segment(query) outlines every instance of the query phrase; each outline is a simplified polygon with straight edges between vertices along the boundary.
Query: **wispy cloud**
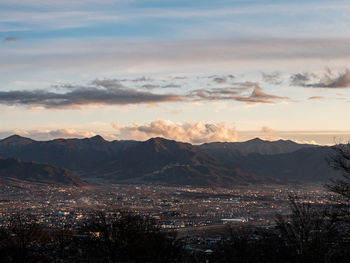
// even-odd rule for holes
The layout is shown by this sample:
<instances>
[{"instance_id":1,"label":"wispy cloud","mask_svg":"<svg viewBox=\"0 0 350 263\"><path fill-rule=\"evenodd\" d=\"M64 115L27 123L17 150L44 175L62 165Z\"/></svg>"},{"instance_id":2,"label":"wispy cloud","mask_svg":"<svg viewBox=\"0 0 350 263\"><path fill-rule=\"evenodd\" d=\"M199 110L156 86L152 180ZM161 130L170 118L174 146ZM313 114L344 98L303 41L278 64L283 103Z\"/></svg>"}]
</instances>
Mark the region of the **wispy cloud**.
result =
<instances>
[{"instance_id":1,"label":"wispy cloud","mask_svg":"<svg viewBox=\"0 0 350 263\"><path fill-rule=\"evenodd\" d=\"M181 85L171 83L169 84L164 85L152 84L148 84L142 85L142 88L149 89L160 89L177 88L181 88Z\"/></svg>"},{"instance_id":2,"label":"wispy cloud","mask_svg":"<svg viewBox=\"0 0 350 263\"><path fill-rule=\"evenodd\" d=\"M324 96L312 96L307 99L312 100L324 99Z\"/></svg>"},{"instance_id":3,"label":"wispy cloud","mask_svg":"<svg viewBox=\"0 0 350 263\"><path fill-rule=\"evenodd\" d=\"M195 100L205 100L209 101L220 100L234 100L238 94L242 93L240 89L229 87L231 88L223 88L203 89L198 89L194 90L189 93L189 97L193 98Z\"/></svg>"},{"instance_id":4,"label":"wispy cloud","mask_svg":"<svg viewBox=\"0 0 350 263\"><path fill-rule=\"evenodd\" d=\"M129 40L114 38L88 39L61 39L53 41L45 40L38 42L23 43L20 49L9 46L3 47L0 63L0 69L36 71L46 69L44 70L79 72L83 70L93 72L131 72L141 74L169 72L200 72L209 68L236 70L243 70L248 67L252 70L259 68L263 65L268 71L270 61L279 63L279 70L283 71L297 63L313 63L330 59L335 60L344 60L350 57L349 47L350 40L302 39L264 39L260 40L250 39L220 39L212 40L208 39L194 40L163 41L155 40ZM240 63L232 63L237 60Z\"/></svg>"},{"instance_id":5,"label":"wispy cloud","mask_svg":"<svg viewBox=\"0 0 350 263\"><path fill-rule=\"evenodd\" d=\"M195 100L205 100L210 101L227 100L231 100L249 103L266 103L273 104L275 100L289 100L288 97L279 96L265 93L259 85L258 83L254 82L244 82L240 83L232 83L233 87L223 88L201 89L194 90L189 93L189 97ZM250 95L244 95L241 93L252 90Z\"/></svg>"},{"instance_id":6,"label":"wispy cloud","mask_svg":"<svg viewBox=\"0 0 350 263\"><path fill-rule=\"evenodd\" d=\"M223 123L212 124L200 122L190 122L176 123L166 120L162 120L160 119L147 124L138 124L136 123L130 126L124 126L116 124L111 124L117 131L117 136L123 139L145 140L154 137L160 136L169 139L197 144L208 142L223 141L233 142L237 140L237 133L234 127L230 127Z\"/></svg>"},{"instance_id":7,"label":"wispy cloud","mask_svg":"<svg viewBox=\"0 0 350 263\"><path fill-rule=\"evenodd\" d=\"M282 83L281 76L281 72L276 71L271 73L267 73L261 72L263 81L268 83L271 84L276 85L280 85Z\"/></svg>"},{"instance_id":8,"label":"wispy cloud","mask_svg":"<svg viewBox=\"0 0 350 263\"><path fill-rule=\"evenodd\" d=\"M18 36L8 36L2 39L4 40L2 41L7 42L16 41L20 39L20 37Z\"/></svg>"},{"instance_id":9,"label":"wispy cloud","mask_svg":"<svg viewBox=\"0 0 350 263\"><path fill-rule=\"evenodd\" d=\"M282 138L276 137L275 132L273 129L267 126L263 126L260 131L260 132L264 135L260 137L263 139L266 140L277 140Z\"/></svg>"},{"instance_id":10,"label":"wispy cloud","mask_svg":"<svg viewBox=\"0 0 350 263\"><path fill-rule=\"evenodd\" d=\"M133 78L127 78L117 79L113 79L113 81L118 82L149 82L154 81L153 79L148 77L142 76L143 77Z\"/></svg>"}]
</instances>

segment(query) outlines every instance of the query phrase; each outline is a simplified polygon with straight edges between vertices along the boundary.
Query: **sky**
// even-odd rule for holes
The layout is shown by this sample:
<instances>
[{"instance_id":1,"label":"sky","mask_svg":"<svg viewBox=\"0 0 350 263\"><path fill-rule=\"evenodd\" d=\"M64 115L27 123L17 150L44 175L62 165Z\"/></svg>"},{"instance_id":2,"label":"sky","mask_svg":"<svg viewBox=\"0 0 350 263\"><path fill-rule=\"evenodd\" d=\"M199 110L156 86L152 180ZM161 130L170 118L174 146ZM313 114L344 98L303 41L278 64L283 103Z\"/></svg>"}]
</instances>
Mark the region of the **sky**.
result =
<instances>
[{"instance_id":1,"label":"sky","mask_svg":"<svg viewBox=\"0 0 350 263\"><path fill-rule=\"evenodd\" d=\"M99 134L108 140L130 139L143 140L158 136L197 144L214 141L242 141L258 136L267 140L290 139L299 142L322 144L331 144L338 140L347 141L350 137L350 122L345 121L350 108L350 5L349 1L249 0L184 1L163 0L159 1L137 0L0 0L0 139L15 133L39 140L58 138L89 137Z\"/></svg>"}]
</instances>

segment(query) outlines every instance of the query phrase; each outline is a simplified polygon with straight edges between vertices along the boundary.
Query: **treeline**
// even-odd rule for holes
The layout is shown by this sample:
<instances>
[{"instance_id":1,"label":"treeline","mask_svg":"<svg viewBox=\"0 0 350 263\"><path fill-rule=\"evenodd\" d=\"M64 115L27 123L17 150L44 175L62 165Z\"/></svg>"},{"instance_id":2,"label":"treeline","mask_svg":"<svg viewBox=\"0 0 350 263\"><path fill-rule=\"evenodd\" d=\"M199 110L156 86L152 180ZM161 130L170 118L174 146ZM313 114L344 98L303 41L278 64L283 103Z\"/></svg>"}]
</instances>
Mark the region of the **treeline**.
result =
<instances>
[{"instance_id":1,"label":"treeline","mask_svg":"<svg viewBox=\"0 0 350 263\"><path fill-rule=\"evenodd\" d=\"M182 262L182 246L176 238L175 232L162 232L157 222L150 218L131 214L126 212L121 212L108 217L103 213L97 213L88 220L81 224L76 230L54 229L46 228L37 222L35 217L28 215L17 215L12 217L8 225L0 230L0 262Z\"/></svg>"}]
</instances>

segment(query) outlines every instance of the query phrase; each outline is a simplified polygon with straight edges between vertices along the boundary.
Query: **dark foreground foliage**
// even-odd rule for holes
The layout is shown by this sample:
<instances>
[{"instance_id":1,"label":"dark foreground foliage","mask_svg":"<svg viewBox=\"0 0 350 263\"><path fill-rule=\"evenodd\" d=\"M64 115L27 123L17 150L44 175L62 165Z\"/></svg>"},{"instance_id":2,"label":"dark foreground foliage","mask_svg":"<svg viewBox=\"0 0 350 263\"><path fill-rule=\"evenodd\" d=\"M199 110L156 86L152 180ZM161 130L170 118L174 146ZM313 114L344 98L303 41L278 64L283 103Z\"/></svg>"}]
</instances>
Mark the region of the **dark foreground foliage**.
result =
<instances>
[{"instance_id":1,"label":"dark foreground foliage","mask_svg":"<svg viewBox=\"0 0 350 263\"><path fill-rule=\"evenodd\" d=\"M231 240L218 248L216 252L212 255L212 262L267 262L296 263L300 262L335 263L350 262L350 257L349 226L338 214L338 210L333 207L321 208L312 207L309 203L299 203L294 197L290 197L291 215L287 217L277 216L276 221L276 228L267 230L265 229L231 229Z\"/></svg>"},{"instance_id":2,"label":"dark foreground foliage","mask_svg":"<svg viewBox=\"0 0 350 263\"><path fill-rule=\"evenodd\" d=\"M291 213L288 217L276 216L276 227L268 229L249 227L242 228L234 227L228 227L228 239L220 243L211 245L212 253L206 253L205 250L189 246L177 238L175 232L165 232L161 230L157 222L151 218L139 216L124 212L109 215L98 213L93 215L75 230L53 229L46 228L39 224L34 216L14 216L8 226L0 230L0 262L164 262L228 262L247 263L251 262L292 263L302 262L335 263L350 262L350 237L348 223L344 221L342 216L338 216L337 209L333 207L319 208L300 202L291 196Z\"/></svg>"},{"instance_id":3,"label":"dark foreground foliage","mask_svg":"<svg viewBox=\"0 0 350 263\"><path fill-rule=\"evenodd\" d=\"M161 232L159 227L156 222L152 219L126 213L121 213L106 217L104 213L99 213L86 222L77 230L55 230L42 227L33 216L18 216L13 217L9 225L0 231L0 262L118 262L182 262L182 247L176 239L175 233L171 232Z\"/></svg>"}]
</instances>

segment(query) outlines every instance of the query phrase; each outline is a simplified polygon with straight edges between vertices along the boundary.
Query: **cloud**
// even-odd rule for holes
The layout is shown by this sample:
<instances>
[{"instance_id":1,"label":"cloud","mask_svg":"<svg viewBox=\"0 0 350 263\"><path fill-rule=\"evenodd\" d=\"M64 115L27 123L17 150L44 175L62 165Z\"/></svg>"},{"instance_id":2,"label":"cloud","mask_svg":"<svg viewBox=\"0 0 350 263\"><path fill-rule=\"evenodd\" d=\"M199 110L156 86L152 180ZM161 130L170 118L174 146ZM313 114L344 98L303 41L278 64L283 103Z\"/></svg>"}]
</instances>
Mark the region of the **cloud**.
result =
<instances>
[{"instance_id":1,"label":"cloud","mask_svg":"<svg viewBox=\"0 0 350 263\"><path fill-rule=\"evenodd\" d=\"M310 77L308 73L298 73L296 74L291 75L290 79L291 85L297 86L301 86L306 85L304 84L310 80Z\"/></svg>"},{"instance_id":2,"label":"cloud","mask_svg":"<svg viewBox=\"0 0 350 263\"><path fill-rule=\"evenodd\" d=\"M50 90L39 89L31 90L14 90L0 91L0 103L5 105L40 106L46 108L72 108L91 104L104 105L152 104L156 103L173 102L215 101L228 100L250 103L274 103L275 100L286 99L290 98L265 93L257 82L252 82L230 83L231 87L221 88L196 89L185 93L165 93L161 91L155 92L140 90L140 88L153 89L180 88L181 86L173 83L158 85L148 84L142 85L139 89L135 88L130 88L121 83L119 79L95 79L90 84L86 85L67 84L53 85ZM252 92L249 95L241 93Z\"/></svg>"},{"instance_id":3,"label":"cloud","mask_svg":"<svg viewBox=\"0 0 350 263\"><path fill-rule=\"evenodd\" d=\"M273 129L270 128L266 126L264 126L261 128L261 132L266 134L270 134L274 133Z\"/></svg>"},{"instance_id":4,"label":"cloud","mask_svg":"<svg viewBox=\"0 0 350 263\"><path fill-rule=\"evenodd\" d=\"M212 124L200 122L190 122L176 123L166 120L160 119L147 124L138 124L136 123L130 126L124 126L116 124L111 125L118 131L117 136L123 139L146 140L152 137L156 137L158 136L179 141L192 143L195 144L199 144L209 142L222 141L233 142L237 140L238 136L234 127L230 127L223 123Z\"/></svg>"},{"instance_id":5,"label":"cloud","mask_svg":"<svg viewBox=\"0 0 350 263\"><path fill-rule=\"evenodd\" d=\"M18 130L0 131L0 137L3 138L16 134L21 136L30 138L36 140L50 140L58 138L88 138L97 135L96 133L87 131L78 131L74 129L59 129L51 130L47 129L44 129L40 130Z\"/></svg>"},{"instance_id":6,"label":"cloud","mask_svg":"<svg viewBox=\"0 0 350 263\"><path fill-rule=\"evenodd\" d=\"M171 84L162 85L152 84L148 84L142 85L142 88L149 89L158 89L156 88L160 89L175 88L181 88L181 85L175 84L169 83Z\"/></svg>"},{"instance_id":7,"label":"cloud","mask_svg":"<svg viewBox=\"0 0 350 263\"><path fill-rule=\"evenodd\" d=\"M3 38L3 41L6 42L16 41L20 39L20 37L16 36L10 36Z\"/></svg>"},{"instance_id":8,"label":"cloud","mask_svg":"<svg viewBox=\"0 0 350 263\"><path fill-rule=\"evenodd\" d=\"M141 77L135 78L129 79L131 78L127 79L129 78L119 79L114 79L115 81L120 82L148 82L153 81L153 79L148 77L143 76Z\"/></svg>"},{"instance_id":9,"label":"cloud","mask_svg":"<svg viewBox=\"0 0 350 263\"><path fill-rule=\"evenodd\" d=\"M184 80L189 78L186 76L176 76L172 78L175 80Z\"/></svg>"},{"instance_id":10,"label":"cloud","mask_svg":"<svg viewBox=\"0 0 350 263\"><path fill-rule=\"evenodd\" d=\"M231 100L249 103L268 103L273 104L274 100L289 99L288 97L283 97L275 95L265 93L259 85L258 83L254 82L244 82L240 83L232 83L233 87L223 88L202 89L198 89L191 91L188 95L188 97L194 100L200 101L201 100L213 101L224 100ZM243 96L241 93L247 91L253 89L250 96Z\"/></svg>"},{"instance_id":11,"label":"cloud","mask_svg":"<svg viewBox=\"0 0 350 263\"><path fill-rule=\"evenodd\" d=\"M265 126L264 125L261 129L261 133L263 133L262 139L267 140L277 140L281 138L275 136L275 132L272 128Z\"/></svg>"},{"instance_id":12,"label":"cloud","mask_svg":"<svg viewBox=\"0 0 350 263\"><path fill-rule=\"evenodd\" d=\"M266 99L290 99L287 97L283 97L275 95L264 93L261 88L262 87L256 86L251 96L251 98Z\"/></svg>"},{"instance_id":13,"label":"cloud","mask_svg":"<svg viewBox=\"0 0 350 263\"><path fill-rule=\"evenodd\" d=\"M316 74L308 73L301 73L295 74L290 77L291 83L292 85L297 86L309 87L318 88L346 88L350 87L350 72L347 68L344 72L336 74L331 71L328 68L324 74L320 76Z\"/></svg>"},{"instance_id":14,"label":"cloud","mask_svg":"<svg viewBox=\"0 0 350 263\"><path fill-rule=\"evenodd\" d=\"M307 99L309 100L313 100L320 99L324 99L324 97L322 96L312 96Z\"/></svg>"},{"instance_id":15,"label":"cloud","mask_svg":"<svg viewBox=\"0 0 350 263\"><path fill-rule=\"evenodd\" d=\"M233 80L235 77L234 76L230 74L231 75L221 76L216 75L210 76L207 78L212 78L212 81L218 84L222 84L226 83L230 80Z\"/></svg>"},{"instance_id":16,"label":"cloud","mask_svg":"<svg viewBox=\"0 0 350 263\"><path fill-rule=\"evenodd\" d=\"M288 97L284 97L271 94L266 94L268 93L263 92L262 88L256 84L254 89L252 93L249 97L242 97L242 96L234 98L238 101L241 101L249 103L264 103L273 104L276 102L273 100L287 100L291 99Z\"/></svg>"},{"instance_id":17,"label":"cloud","mask_svg":"<svg viewBox=\"0 0 350 263\"><path fill-rule=\"evenodd\" d=\"M183 74L188 74L208 72L208 69L215 69L225 71L248 71L264 69L268 72L277 62L281 71L294 69L298 65L303 63L306 67L311 66L330 59L336 62L343 63L349 59L350 55L349 50L350 40L335 40L331 41L323 39L314 40L310 39L266 39L262 40L242 39L220 39L185 40L180 38L173 41L165 41L139 39L127 40L114 37L104 38L95 38L91 37L86 40L66 38L33 40L22 44L21 49L15 49L9 45L4 45L0 65L0 70L34 72L44 70L53 74L60 72L68 72L72 74L80 74L86 72L100 74L122 72L127 74L132 73L143 75L176 72ZM89 13L78 16L89 17ZM66 21L65 17L59 19ZM34 62L33 57L37 58Z\"/></svg>"},{"instance_id":18,"label":"cloud","mask_svg":"<svg viewBox=\"0 0 350 263\"><path fill-rule=\"evenodd\" d=\"M69 107L92 104L118 105L137 104L149 104L163 102L169 102L182 101L184 99L177 95L171 94L157 94L149 92L139 91L135 89L125 87L116 80L112 79L106 79L100 80L96 79L88 86L83 86L68 84L56 86L64 91L63 93L46 91L47 90L34 90L0 91L0 103L7 105L41 106L48 108L52 108Z\"/></svg>"},{"instance_id":19,"label":"cloud","mask_svg":"<svg viewBox=\"0 0 350 263\"><path fill-rule=\"evenodd\" d=\"M280 85L282 82L281 77L281 73L277 71L270 73L266 73L262 72L262 77L263 81L264 81L270 84L275 85Z\"/></svg>"},{"instance_id":20,"label":"cloud","mask_svg":"<svg viewBox=\"0 0 350 263\"><path fill-rule=\"evenodd\" d=\"M193 98L195 100L205 100L209 101L222 100L235 100L236 96L242 91L236 88L215 88L213 89L198 89L194 90L189 93L189 97Z\"/></svg>"}]
</instances>

